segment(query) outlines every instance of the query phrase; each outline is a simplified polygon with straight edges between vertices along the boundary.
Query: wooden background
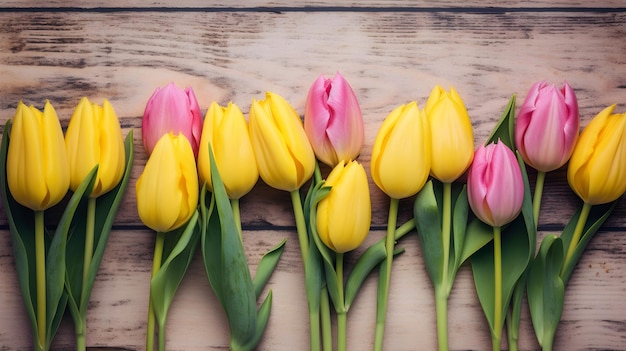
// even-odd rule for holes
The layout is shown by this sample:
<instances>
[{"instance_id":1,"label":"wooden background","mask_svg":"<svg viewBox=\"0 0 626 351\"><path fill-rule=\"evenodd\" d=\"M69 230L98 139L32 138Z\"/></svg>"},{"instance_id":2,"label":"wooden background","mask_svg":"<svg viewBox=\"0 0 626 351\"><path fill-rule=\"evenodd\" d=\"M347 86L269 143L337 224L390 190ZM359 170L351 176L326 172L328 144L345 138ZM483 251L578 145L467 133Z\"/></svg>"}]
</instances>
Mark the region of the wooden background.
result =
<instances>
[{"instance_id":1,"label":"wooden background","mask_svg":"<svg viewBox=\"0 0 626 351\"><path fill-rule=\"evenodd\" d=\"M565 79L576 89L583 126L604 107L617 102L617 112L626 112L626 9L622 0L580 1L503 1L487 6L477 0L454 2L365 0L361 2L258 0L222 3L217 1L183 0L172 3L143 0L132 6L121 0L80 2L68 0L29 1L5 0L0 6L0 123L12 118L18 100L42 108L46 98L52 102L65 127L75 105L83 95L100 104L105 97L113 103L125 132L135 129L135 162L131 182L114 227L94 288L88 315L87 346L134 350L144 349L150 271L155 234L142 225L136 213L134 185L147 159L140 140L141 115L152 90L173 80L179 87L192 86L204 112L213 100L223 104L233 100L247 114L252 99L263 99L266 89L284 96L302 115L308 88L320 73L329 77L339 70L350 82L360 101L366 124L366 142L360 159L368 170L373 141L383 119L394 107L416 99L421 107L436 83L448 89L452 84L465 100L474 128L476 145L484 142L513 93L518 93L518 109L532 83L545 79L560 85ZM626 350L626 205L623 200L587 249L567 289L565 307L555 342L555 350ZM253 272L262 253L285 237L289 238L285 253L268 285L274 292L271 320L258 350L305 350L308 346L308 327L303 276L289 194L269 188L261 182L241 202L245 249ZM385 343L385 350L435 350L436 342L433 290L424 267L415 233L399 241L407 251L394 261ZM167 326L169 350L222 350L228 347L228 327L197 255L174 301ZM0 350L31 350L31 334L18 289L6 218L0 209ZM461 268L450 299L449 316L450 348L456 350L487 350L491 337L477 299L469 267ZM559 232L580 203L568 187L563 169L547 176L544 206L539 222L540 236ZM377 274L371 275L348 315L348 349L354 350L372 349ZM384 235L388 201L372 182L373 224L366 246ZM68 315L54 342L54 350L74 349L73 325ZM520 347L524 350L538 350L526 307L522 321ZM409 218L413 198L401 201L400 224Z\"/></svg>"}]
</instances>

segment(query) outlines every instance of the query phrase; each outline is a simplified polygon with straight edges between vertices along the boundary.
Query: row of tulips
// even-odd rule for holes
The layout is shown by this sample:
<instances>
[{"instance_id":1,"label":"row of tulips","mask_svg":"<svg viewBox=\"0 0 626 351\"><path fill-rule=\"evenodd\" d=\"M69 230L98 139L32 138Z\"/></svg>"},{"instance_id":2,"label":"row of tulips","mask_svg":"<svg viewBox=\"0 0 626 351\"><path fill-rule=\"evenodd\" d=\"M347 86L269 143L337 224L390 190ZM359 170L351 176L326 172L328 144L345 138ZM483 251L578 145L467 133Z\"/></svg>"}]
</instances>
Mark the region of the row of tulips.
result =
<instances>
[{"instance_id":1,"label":"row of tulips","mask_svg":"<svg viewBox=\"0 0 626 351\"><path fill-rule=\"evenodd\" d=\"M614 105L602 110L579 136L578 102L573 90L566 82L561 89L541 81L531 88L515 119L515 95L510 101L492 135L475 150L471 121L459 92L435 87L421 110L415 101L395 108L384 121L373 144L370 172L374 182L390 199L387 235L365 250L349 273L344 267L343 255L361 245L370 230L371 206L366 170L357 160L364 142L363 119L355 93L339 72L331 80L320 76L309 89L303 121L286 99L269 91L263 101L252 100L248 124L238 106L211 104L203 120L193 89L179 90L173 83L156 90L146 105L142 126L142 140L149 158L136 184L137 208L141 220L157 233L151 285L146 348L153 350L156 323L159 350L165 349L165 323L169 306L199 244L209 281L228 317L232 350L253 350L263 335L271 307L271 290L257 310L257 300L281 256L284 240L262 258L254 279L249 272L242 246L239 199L250 192L260 177L268 185L290 193L304 268L310 331L310 350L333 349L329 310L332 303L337 316L337 350L346 350L347 313L363 281L374 269L380 268L374 350L382 350L393 258L402 251L394 245L416 227L425 264L435 292L439 349L447 350L447 302L459 267L470 261L478 295L491 333L494 350L499 350L505 324L509 348L516 350L522 298L526 294L538 342L550 351L563 306L565 287L588 241L609 216L617 200L626 190L626 114L613 114ZM13 121L5 127L2 148L2 194L11 228L15 259L25 302L33 326L36 350L48 350L66 303L75 317L78 349L84 349L85 308L112 222L126 185L132 158L132 131L124 145L116 115L107 101L100 107L82 99L71 120L64 138L52 106L47 103L43 113L19 104ZM536 254L537 226L545 175L568 163L568 183L584 203L560 236L547 234ZM43 211L62 200L70 183L73 193L54 236L44 235ZM399 199L415 196L413 219L397 225ZM532 197L526 165L538 171ZM316 159L333 168L325 178L321 173ZM81 261L80 269L70 268L69 261ZM303 185L311 183L302 200ZM84 205L87 216L76 215Z\"/></svg>"}]
</instances>

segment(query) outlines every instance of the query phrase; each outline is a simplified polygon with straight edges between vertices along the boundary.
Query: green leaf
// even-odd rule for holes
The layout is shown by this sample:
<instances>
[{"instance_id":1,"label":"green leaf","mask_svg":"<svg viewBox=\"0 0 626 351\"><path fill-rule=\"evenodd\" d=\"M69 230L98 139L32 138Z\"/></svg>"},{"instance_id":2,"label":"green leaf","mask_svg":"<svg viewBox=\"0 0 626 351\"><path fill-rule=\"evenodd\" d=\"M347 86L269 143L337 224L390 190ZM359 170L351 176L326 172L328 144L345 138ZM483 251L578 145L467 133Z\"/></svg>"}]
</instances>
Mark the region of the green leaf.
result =
<instances>
[{"instance_id":1,"label":"green leaf","mask_svg":"<svg viewBox=\"0 0 626 351\"><path fill-rule=\"evenodd\" d=\"M256 326L255 333L251 340L245 345L239 348L237 345L231 345L231 350L236 351L240 350L243 351L254 350L260 341L263 335L266 328L270 313L271 309L272 301L272 290L270 290L264 301L257 311L257 321Z\"/></svg>"},{"instance_id":2,"label":"green leaf","mask_svg":"<svg viewBox=\"0 0 626 351\"><path fill-rule=\"evenodd\" d=\"M448 285L451 290L456 273L465 260L463 257L463 252L465 248L465 242L467 235L467 231L469 208L466 186L464 184L455 199L452 216L452 234L453 244L451 248L454 261L450 263L453 264L452 271L452 275L450 273Z\"/></svg>"},{"instance_id":3,"label":"green leaf","mask_svg":"<svg viewBox=\"0 0 626 351\"><path fill-rule=\"evenodd\" d=\"M361 286L372 270L386 258L386 253L384 241L378 241L367 249L358 259L348 277L346 281L345 294L345 300L344 307L346 311L348 311L355 298Z\"/></svg>"},{"instance_id":4,"label":"green leaf","mask_svg":"<svg viewBox=\"0 0 626 351\"><path fill-rule=\"evenodd\" d=\"M443 280L443 271L448 269L448 267L443 267L444 262L443 243L441 231L441 211L438 203L433 184L433 180L429 180L416 196L414 207L414 217L421 249L427 271L434 286L441 286L445 283Z\"/></svg>"},{"instance_id":5,"label":"green leaf","mask_svg":"<svg viewBox=\"0 0 626 351\"><path fill-rule=\"evenodd\" d=\"M499 139L503 142L512 150L516 150L515 146L514 135L514 126L515 110L516 96L517 95L513 94L506 108L493 131L487 139L485 145L495 142Z\"/></svg>"},{"instance_id":6,"label":"green leaf","mask_svg":"<svg viewBox=\"0 0 626 351\"><path fill-rule=\"evenodd\" d=\"M61 318L56 313L63 313L65 306L61 309L59 307L60 303L68 300L63 297L65 283L66 267L65 261L68 235L71 223L81 200L85 195L91 193L96 177L98 167L96 165L89 173L70 198L61 217L56 230L46 254L46 289L47 307L46 316L47 336L46 345L50 345L58 327Z\"/></svg>"},{"instance_id":7,"label":"green leaf","mask_svg":"<svg viewBox=\"0 0 626 351\"><path fill-rule=\"evenodd\" d=\"M278 263L283 252L286 241L284 238L278 245L271 249L264 255L259 263L253 282L255 293L256 298L258 298Z\"/></svg>"},{"instance_id":8,"label":"green leaf","mask_svg":"<svg viewBox=\"0 0 626 351\"><path fill-rule=\"evenodd\" d=\"M565 287L560 275L564 257L562 240L555 235L547 235L542 241L539 253L532 263L530 268L527 291L528 291L528 302L530 310L532 322L539 344L544 347L551 348L554 337L563 309Z\"/></svg>"},{"instance_id":9,"label":"green leaf","mask_svg":"<svg viewBox=\"0 0 626 351\"><path fill-rule=\"evenodd\" d=\"M566 285L569 280L588 243L602 225L608 218L614 209L618 201L615 201L607 204L592 206L584 227L582 235L570 260L564 264L562 278ZM563 241L563 247L568 248L572 239L576 225L580 216L581 210L578 210L572 217L562 232L560 237Z\"/></svg>"},{"instance_id":10,"label":"green leaf","mask_svg":"<svg viewBox=\"0 0 626 351\"><path fill-rule=\"evenodd\" d=\"M35 343L38 344L37 326L37 322L35 310L36 302L36 279L34 250L35 244L34 212L16 202L12 196L8 188L6 169L8 147L11 124L11 120L7 120L4 127L0 149L0 188L5 211L9 225L14 258L18 280L23 302L28 315Z\"/></svg>"},{"instance_id":11,"label":"green leaf","mask_svg":"<svg viewBox=\"0 0 626 351\"><path fill-rule=\"evenodd\" d=\"M155 316L158 324L160 332L164 332L168 311L175 294L187 270L195 252L199 237L197 225L198 221L198 211L195 212L184 227L184 230L176 230L165 234L165 241L172 248L168 250L164 249L163 255L164 259L159 270L151 280L150 289Z\"/></svg>"},{"instance_id":12,"label":"green leaf","mask_svg":"<svg viewBox=\"0 0 626 351\"><path fill-rule=\"evenodd\" d=\"M203 229L203 234L206 238L203 247L203 254L205 266L212 287L218 296L229 321L231 345L246 345L254 336L257 322L256 299L254 287L245 256L238 228L229 199L227 195L213 156L212 150L210 149L210 159L213 190L213 199L215 206L215 210L211 211L208 228ZM221 244L213 249L207 245L212 242ZM212 255L220 258L215 260ZM217 277L211 275L217 272ZM216 236L220 239L210 238ZM218 267L210 267L214 264Z\"/></svg>"},{"instance_id":13,"label":"green leaf","mask_svg":"<svg viewBox=\"0 0 626 351\"><path fill-rule=\"evenodd\" d=\"M493 238L493 231L491 227L478 219L473 219L468 226L466 232L463 249L459 260L461 264L471 257L476 252L489 243Z\"/></svg>"},{"instance_id":14,"label":"green leaf","mask_svg":"<svg viewBox=\"0 0 626 351\"><path fill-rule=\"evenodd\" d=\"M86 282L83 282L83 271L86 219L87 198L83 196L71 225L67 244L66 265L67 269L66 276L66 290L69 296L69 306L75 323L84 323L87 308L91 292L108 240L114 220L124 196L131 174L134 157L133 144L133 132L131 129L125 139L125 170L119 184L110 191L96 199L96 210L94 230L94 249L88 273Z\"/></svg>"}]
</instances>

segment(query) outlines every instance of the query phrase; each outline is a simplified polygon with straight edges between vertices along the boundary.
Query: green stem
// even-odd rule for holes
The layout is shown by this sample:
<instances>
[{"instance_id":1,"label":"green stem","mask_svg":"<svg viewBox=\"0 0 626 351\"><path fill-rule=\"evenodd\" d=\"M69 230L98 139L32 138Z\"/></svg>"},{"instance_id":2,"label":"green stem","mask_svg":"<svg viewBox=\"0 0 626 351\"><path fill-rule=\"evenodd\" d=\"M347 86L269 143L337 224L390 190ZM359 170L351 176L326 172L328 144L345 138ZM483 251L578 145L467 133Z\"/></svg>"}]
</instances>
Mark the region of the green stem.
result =
<instances>
[{"instance_id":1,"label":"green stem","mask_svg":"<svg viewBox=\"0 0 626 351\"><path fill-rule=\"evenodd\" d=\"M309 307L309 320L310 342L310 351L320 351L320 316L319 305L317 308L313 308L310 304ZM309 294L308 290L306 293Z\"/></svg>"},{"instance_id":2,"label":"green stem","mask_svg":"<svg viewBox=\"0 0 626 351\"><path fill-rule=\"evenodd\" d=\"M161 266L165 236L165 232L157 232L157 236L155 245L152 270L151 277L151 281L159 271ZM147 329L146 348L147 351L154 351L155 318L154 309L153 305L152 296L150 292L149 302L148 323ZM161 334L165 334L163 330L159 330L159 341L161 338Z\"/></svg>"},{"instance_id":3,"label":"green stem","mask_svg":"<svg viewBox=\"0 0 626 351\"><path fill-rule=\"evenodd\" d=\"M44 226L44 211L34 211L35 223L35 245L36 267L36 276L37 282L36 286L37 294L37 324L38 344L35 346L37 350L43 350L47 349L46 326L46 282L45 249Z\"/></svg>"},{"instance_id":4,"label":"green stem","mask_svg":"<svg viewBox=\"0 0 626 351\"><path fill-rule=\"evenodd\" d=\"M544 185L546 173L539 171L537 175L534 194L533 199L533 218L534 216L535 229L537 229L540 209L541 204L542 200L542 196Z\"/></svg>"},{"instance_id":5,"label":"green stem","mask_svg":"<svg viewBox=\"0 0 626 351\"><path fill-rule=\"evenodd\" d=\"M381 271L379 279L377 302L377 310L374 351L382 351L387 308L390 282L395 241L395 235L399 203L399 199L391 198L388 219L387 233L385 242L386 256L385 260L381 266Z\"/></svg>"},{"instance_id":6,"label":"green stem","mask_svg":"<svg viewBox=\"0 0 626 351\"><path fill-rule=\"evenodd\" d=\"M500 349L502 330L502 263L501 240L501 227L493 227L494 241L494 288L494 312L492 342L492 347L493 351L499 351Z\"/></svg>"},{"instance_id":7,"label":"green stem","mask_svg":"<svg viewBox=\"0 0 626 351\"><path fill-rule=\"evenodd\" d=\"M446 289L442 288L435 288L436 310L437 331L438 345L438 350L443 351L448 349L447 324L447 310L448 294L446 294Z\"/></svg>"},{"instance_id":8,"label":"green stem","mask_svg":"<svg viewBox=\"0 0 626 351\"><path fill-rule=\"evenodd\" d=\"M89 197L87 201L87 207L86 224L83 269L81 293L81 307L78 312L80 321L76 322L75 330L77 351L82 351L86 350L86 309L81 308L87 304L83 304L84 299L89 299L90 294L88 290L89 285L88 281L93 254L96 208L97 199L94 197Z\"/></svg>"},{"instance_id":9,"label":"green stem","mask_svg":"<svg viewBox=\"0 0 626 351\"><path fill-rule=\"evenodd\" d=\"M242 230L240 212L240 206L239 199L231 199L230 201L233 212L234 218L236 223L240 238L242 241Z\"/></svg>"},{"instance_id":10,"label":"green stem","mask_svg":"<svg viewBox=\"0 0 626 351\"><path fill-rule=\"evenodd\" d=\"M405 235L412 231L411 230L415 228L415 222L414 218L412 218L406 222L402 225L396 229L394 237L396 241L403 237Z\"/></svg>"},{"instance_id":11,"label":"green stem","mask_svg":"<svg viewBox=\"0 0 626 351\"><path fill-rule=\"evenodd\" d=\"M159 330L158 335L158 350L161 351L165 351L165 335L164 330Z\"/></svg>"},{"instance_id":12,"label":"green stem","mask_svg":"<svg viewBox=\"0 0 626 351\"><path fill-rule=\"evenodd\" d=\"M338 332L337 337L337 341L338 351L345 351L346 349L347 312L345 308L344 301L344 291L343 268L343 253L336 253L336 277L338 289L339 302L343 304L340 306L336 306L337 310L337 328Z\"/></svg>"},{"instance_id":13,"label":"green stem","mask_svg":"<svg viewBox=\"0 0 626 351\"><path fill-rule=\"evenodd\" d=\"M295 190L290 192L298 236L302 260L306 272L306 265L309 247L308 236L299 190ZM313 308L309 305L309 318L310 340L310 350L315 351L320 349L320 325L319 306L315 306L318 308ZM308 301L308 294L315 293L319 293L319 291L313 292L306 290L307 298Z\"/></svg>"},{"instance_id":14,"label":"green stem","mask_svg":"<svg viewBox=\"0 0 626 351\"><path fill-rule=\"evenodd\" d=\"M306 264L306 262L308 251L308 235L306 227L306 223L304 217L303 209L300 196L299 190L295 190L290 192L296 225L299 242L303 264Z\"/></svg>"},{"instance_id":15,"label":"green stem","mask_svg":"<svg viewBox=\"0 0 626 351\"><path fill-rule=\"evenodd\" d=\"M328 351L332 351L332 326L330 314L330 304L327 286L324 286L321 291L320 302L322 337L323 350Z\"/></svg>"},{"instance_id":16,"label":"green stem","mask_svg":"<svg viewBox=\"0 0 626 351\"><path fill-rule=\"evenodd\" d=\"M592 206L591 204L584 202L583 206L579 217L571 240L565 257L561 272L561 276L566 282L569 277L564 277L564 274L571 264L570 261L575 252L581 238L587 220Z\"/></svg>"},{"instance_id":17,"label":"green stem","mask_svg":"<svg viewBox=\"0 0 626 351\"><path fill-rule=\"evenodd\" d=\"M442 279L441 281L446 290L446 295L450 294L452 284L448 280L450 252L451 230L451 183L443 183L443 201L442 236L443 254Z\"/></svg>"},{"instance_id":18,"label":"green stem","mask_svg":"<svg viewBox=\"0 0 626 351\"><path fill-rule=\"evenodd\" d=\"M449 280L449 267L451 235L451 204L452 200L451 193L451 183L443 183L443 203L442 226L441 234L442 236L442 251L443 249L442 275L440 283L435 288L436 310L438 347L439 351L448 350L447 313L447 304L452 284Z\"/></svg>"}]
</instances>

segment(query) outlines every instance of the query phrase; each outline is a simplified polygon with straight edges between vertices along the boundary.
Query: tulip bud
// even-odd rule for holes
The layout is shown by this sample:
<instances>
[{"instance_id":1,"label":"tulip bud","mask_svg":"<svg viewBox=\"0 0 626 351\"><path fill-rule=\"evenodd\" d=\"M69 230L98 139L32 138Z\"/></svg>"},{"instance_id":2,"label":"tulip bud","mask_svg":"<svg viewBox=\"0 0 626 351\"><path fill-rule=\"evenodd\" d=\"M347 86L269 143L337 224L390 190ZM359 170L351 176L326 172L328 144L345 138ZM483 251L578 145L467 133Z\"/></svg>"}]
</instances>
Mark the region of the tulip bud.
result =
<instances>
[{"instance_id":1,"label":"tulip bud","mask_svg":"<svg viewBox=\"0 0 626 351\"><path fill-rule=\"evenodd\" d=\"M618 199L626 190L626 113L613 114L616 105L611 105L599 113L582 132L571 157L568 168L567 176L570 186L579 197L586 203L593 205L608 203Z\"/></svg>"},{"instance_id":2,"label":"tulip bud","mask_svg":"<svg viewBox=\"0 0 626 351\"><path fill-rule=\"evenodd\" d=\"M206 182L212 191L209 151L209 144L211 145L220 175L226 189L227 194L230 199L239 199L250 191L258 180L259 175L246 121L240 109L235 104L230 103L224 108L213 102L207 112L204 122L198 158L198 166L199 174L203 182Z\"/></svg>"},{"instance_id":3,"label":"tulip bud","mask_svg":"<svg viewBox=\"0 0 626 351\"><path fill-rule=\"evenodd\" d=\"M174 83L170 83L162 88L157 88L148 101L143 115L142 124L142 136L144 147L147 153L151 154L156 143L163 135L171 132L175 134L182 133L188 139L194 152L197 157L202 127L202 117L197 100L192 88L188 87L182 90L175 86Z\"/></svg>"},{"instance_id":4,"label":"tulip bud","mask_svg":"<svg viewBox=\"0 0 626 351\"><path fill-rule=\"evenodd\" d=\"M46 100L43 113L33 106L28 107L21 102L17 106L10 133L10 141L8 146L6 171L9 190L16 201L22 205L36 211L42 211L51 207L60 202L68 191L70 180L68 160L64 143L63 134L56 112L50 103Z\"/></svg>"},{"instance_id":5,"label":"tulip bud","mask_svg":"<svg viewBox=\"0 0 626 351\"><path fill-rule=\"evenodd\" d=\"M332 168L342 160L347 161L355 159L359 154L364 142L364 132L363 119L358 101L350 85L340 73L336 73L333 79L325 79L322 75L314 82L309 91L306 103L304 122L304 128L318 159Z\"/></svg>"},{"instance_id":6,"label":"tulip bud","mask_svg":"<svg viewBox=\"0 0 626 351\"><path fill-rule=\"evenodd\" d=\"M83 97L77 106L69 123L65 138L65 144L69 161L70 177L70 189L75 191L95 165L99 165L94 186L90 196L97 197L111 190L121 181L125 167L125 154L124 143L118 118L111 104L105 99L102 106L90 102L87 98Z\"/></svg>"},{"instance_id":7,"label":"tulip bud","mask_svg":"<svg viewBox=\"0 0 626 351\"><path fill-rule=\"evenodd\" d=\"M419 110L416 101L397 107L387 116L377 134L373 148L371 160L371 174L374 181L379 188L389 196L396 199L406 198L415 194L424 186L429 174L431 162L431 142L428 121L423 112Z\"/></svg>"},{"instance_id":8,"label":"tulip bud","mask_svg":"<svg viewBox=\"0 0 626 351\"><path fill-rule=\"evenodd\" d=\"M494 227L500 227L510 222L517 217L521 210L524 193L524 185L520 166L513 152L502 142L498 140L498 142L480 146L476 151L473 162L468 172L467 189L469 205L480 220Z\"/></svg>"},{"instance_id":9,"label":"tulip bud","mask_svg":"<svg viewBox=\"0 0 626 351\"><path fill-rule=\"evenodd\" d=\"M368 235L371 221L371 203L367 176L362 165L355 161L351 161L344 165L343 159L330 173L324 184L332 187L327 197L321 200L318 205L316 215L318 234L323 243L337 253L344 253L358 247Z\"/></svg>"},{"instance_id":10,"label":"tulip bud","mask_svg":"<svg viewBox=\"0 0 626 351\"><path fill-rule=\"evenodd\" d=\"M430 126L432 147L432 161L430 173L433 177L444 183L450 183L456 180L470 167L474 154L474 142L471 122L463 101L455 89L451 88L449 93L437 85L431 92L424 109Z\"/></svg>"},{"instance_id":11,"label":"tulip bud","mask_svg":"<svg viewBox=\"0 0 626 351\"><path fill-rule=\"evenodd\" d=\"M183 134L176 135L169 133L163 136L157 143L145 166L143 173L136 182L137 210L143 223L157 232L168 232L178 228L187 222L196 209L198 200L198 179L195 160L191 146L189 142Z\"/></svg>"},{"instance_id":12,"label":"tulip bud","mask_svg":"<svg viewBox=\"0 0 626 351\"><path fill-rule=\"evenodd\" d=\"M579 113L577 100L574 91L566 81L560 89L543 81L534 84L521 107L515 129L515 139L516 145L522 157L527 164L541 172L548 172L559 168L567 162L571 155L578 137L579 123Z\"/></svg>"},{"instance_id":13,"label":"tulip bud","mask_svg":"<svg viewBox=\"0 0 626 351\"><path fill-rule=\"evenodd\" d=\"M315 166L315 156L304 131L302 122L297 113L289 103L280 96L267 91L265 100L258 101L253 100L250 112L249 128L252 145L254 149L260 176L267 184L275 188L291 192L298 189L312 176Z\"/></svg>"}]
</instances>

